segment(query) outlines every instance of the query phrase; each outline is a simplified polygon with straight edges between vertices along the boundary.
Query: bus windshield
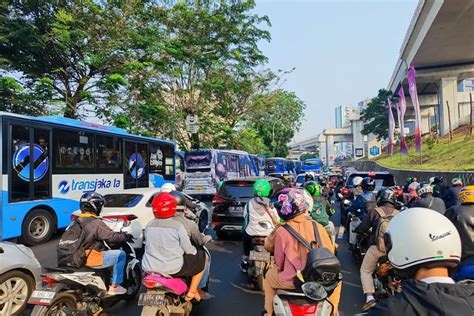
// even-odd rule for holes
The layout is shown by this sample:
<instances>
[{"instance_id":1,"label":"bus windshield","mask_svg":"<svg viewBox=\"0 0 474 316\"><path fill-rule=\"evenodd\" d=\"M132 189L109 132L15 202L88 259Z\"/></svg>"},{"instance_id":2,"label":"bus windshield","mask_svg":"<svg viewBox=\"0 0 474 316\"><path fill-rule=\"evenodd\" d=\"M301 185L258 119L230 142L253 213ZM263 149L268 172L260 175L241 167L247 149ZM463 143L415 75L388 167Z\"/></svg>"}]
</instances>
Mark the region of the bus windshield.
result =
<instances>
[{"instance_id":1,"label":"bus windshield","mask_svg":"<svg viewBox=\"0 0 474 316\"><path fill-rule=\"evenodd\" d=\"M193 151L195 152L190 152L185 154L185 156L184 161L186 170L196 168L207 168L211 165L212 157L211 152L209 151Z\"/></svg>"}]
</instances>

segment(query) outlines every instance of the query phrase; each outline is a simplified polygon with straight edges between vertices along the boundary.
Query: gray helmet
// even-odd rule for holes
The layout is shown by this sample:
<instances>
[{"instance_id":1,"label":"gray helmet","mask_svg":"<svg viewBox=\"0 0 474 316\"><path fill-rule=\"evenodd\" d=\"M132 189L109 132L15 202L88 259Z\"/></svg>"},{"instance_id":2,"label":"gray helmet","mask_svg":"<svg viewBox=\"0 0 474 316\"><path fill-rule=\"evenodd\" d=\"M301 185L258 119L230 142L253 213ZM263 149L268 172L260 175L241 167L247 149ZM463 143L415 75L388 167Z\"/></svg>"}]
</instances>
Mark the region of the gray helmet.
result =
<instances>
[{"instance_id":1,"label":"gray helmet","mask_svg":"<svg viewBox=\"0 0 474 316\"><path fill-rule=\"evenodd\" d=\"M99 215L100 215L102 209L105 203L105 201L104 197L100 194L96 192L87 192L82 195L80 199L80 208L81 212L86 212L93 213L98 216Z\"/></svg>"}]
</instances>

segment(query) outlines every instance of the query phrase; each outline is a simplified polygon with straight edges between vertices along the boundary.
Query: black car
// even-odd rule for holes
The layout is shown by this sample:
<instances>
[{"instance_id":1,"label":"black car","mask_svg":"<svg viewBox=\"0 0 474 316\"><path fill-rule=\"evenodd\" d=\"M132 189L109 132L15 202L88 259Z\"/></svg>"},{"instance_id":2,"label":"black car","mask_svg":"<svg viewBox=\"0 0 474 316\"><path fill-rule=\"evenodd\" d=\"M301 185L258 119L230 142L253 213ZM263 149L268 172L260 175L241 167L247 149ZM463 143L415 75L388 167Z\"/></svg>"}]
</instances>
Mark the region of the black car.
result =
<instances>
[{"instance_id":1,"label":"black car","mask_svg":"<svg viewBox=\"0 0 474 316\"><path fill-rule=\"evenodd\" d=\"M262 178L254 177L249 177L245 178L237 178L230 180L226 180L213 198L213 206L212 225L219 239L224 238L228 233L235 232L240 232L242 228L244 217L244 209L247 202L254 197L253 190L253 185L255 181ZM277 192L286 187L284 181L280 179L271 177L264 177L268 179L272 187L272 192Z\"/></svg>"}]
</instances>

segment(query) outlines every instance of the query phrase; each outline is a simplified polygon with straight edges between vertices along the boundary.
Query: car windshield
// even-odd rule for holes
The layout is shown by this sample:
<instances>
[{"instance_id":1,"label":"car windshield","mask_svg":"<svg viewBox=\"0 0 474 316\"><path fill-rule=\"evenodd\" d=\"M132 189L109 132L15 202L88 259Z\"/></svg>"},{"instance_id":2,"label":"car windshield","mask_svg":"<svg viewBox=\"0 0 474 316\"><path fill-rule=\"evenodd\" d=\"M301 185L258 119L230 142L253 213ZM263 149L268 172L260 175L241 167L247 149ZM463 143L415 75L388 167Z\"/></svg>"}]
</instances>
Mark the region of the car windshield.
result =
<instances>
[{"instance_id":1,"label":"car windshield","mask_svg":"<svg viewBox=\"0 0 474 316\"><path fill-rule=\"evenodd\" d=\"M219 193L219 196L223 198L229 199L242 198L251 198L254 196L253 189L253 182L245 181L241 181L243 182L238 182L224 183L224 184Z\"/></svg>"},{"instance_id":2,"label":"car windshield","mask_svg":"<svg viewBox=\"0 0 474 316\"><path fill-rule=\"evenodd\" d=\"M375 180L375 186L376 190L378 190L382 187L390 187L395 185L394 179L393 175L389 174L366 174L356 173L358 174L353 174L348 178L347 182L347 186L352 187L353 187L353 179L358 176L363 178L366 177L370 177Z\"/></svg>"},{"instance_id":3,"label":"car windshield","mask_svg":"<svg viewBox=\"0 0 474 316\"><path fill-rule=\"evenodd\" d=\"M109 194L104 196L105 202L105 207L117 207L130 208L136 206L140 202L143 197L143 195L139 194Z\"/></svg>"},{"instance_id":4,"label":"car windshield","mask_svg":"<svg viewBox=\"0 0 474 316\"><path fill-rule=\"evenodd\" d=\"M186 153L184 160L186 170L194 168L200 168L207 167L211 166L212 156L210 151L195 151L197 152L192 152Z\"/></svg>"}]
</instances>

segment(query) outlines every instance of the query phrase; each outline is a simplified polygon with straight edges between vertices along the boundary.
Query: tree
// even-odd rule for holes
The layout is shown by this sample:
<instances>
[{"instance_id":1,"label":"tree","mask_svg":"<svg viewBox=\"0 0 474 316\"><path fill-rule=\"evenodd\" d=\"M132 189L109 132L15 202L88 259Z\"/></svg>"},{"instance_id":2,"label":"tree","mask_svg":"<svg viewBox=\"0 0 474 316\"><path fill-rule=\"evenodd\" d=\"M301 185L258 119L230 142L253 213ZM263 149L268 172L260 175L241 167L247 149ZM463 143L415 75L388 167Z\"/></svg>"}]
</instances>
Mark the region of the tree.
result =
<instances>
[{"instance_id":1,"label":"tree","mask_svg":"<svg viewBox=\"0 0 474 316\"><path fill-rule=\"evenodd\" d=\"M7 1L0 3L0 60L4 69L8 71L17 71L23 74L22 80L29 85L34 85L41 81L48 84L54 92L52 101L63 105L64 117L79 118L87 103L89 109L101 102L104 96L125 83L122 73L123 66L140 57L135 54L140 49L132 50L131 42L138 44L142 38L142 33L146 33L148 29L145 11L147 7L145 1L96 1L90 0L78 1Z\"/></svg>"},{"instance_id":2,"label":"tree","mask_svg":"<svg viewBox=\"0 0 474 316\"><path fill-rule=\"evenodd\" d=\"M304 115L305 104L294 93L279 89L269 93L258 97L258 101L263 105L266 110L256 115L249 120L250 125L263 140L264 144L268 147L270 155L275 156L286 157L289 152L288 144L299 129Z\"/></svg>"},{"instance_id":3,"label":"tree","mask_svg":"<svg viewBox=\"0 0 474 316\"><path fill-rule=\"evenodd\" d=\"M367 104L367 108L363 110L361 114L361 118L365 123L362 132L365 135L372 134L376 135L378 140L382 139L387 137L388 133L388 127L387 102L387 98L391 98L391 101L395 101L392 98L392 92L384 89L380 89L377 96L371 99L371 101Z\"/></svg>"}]
</instances>

